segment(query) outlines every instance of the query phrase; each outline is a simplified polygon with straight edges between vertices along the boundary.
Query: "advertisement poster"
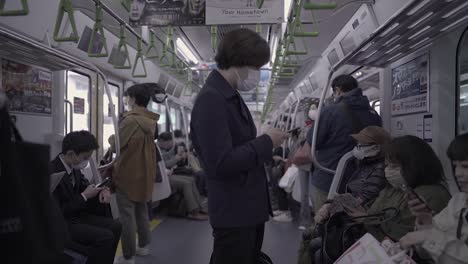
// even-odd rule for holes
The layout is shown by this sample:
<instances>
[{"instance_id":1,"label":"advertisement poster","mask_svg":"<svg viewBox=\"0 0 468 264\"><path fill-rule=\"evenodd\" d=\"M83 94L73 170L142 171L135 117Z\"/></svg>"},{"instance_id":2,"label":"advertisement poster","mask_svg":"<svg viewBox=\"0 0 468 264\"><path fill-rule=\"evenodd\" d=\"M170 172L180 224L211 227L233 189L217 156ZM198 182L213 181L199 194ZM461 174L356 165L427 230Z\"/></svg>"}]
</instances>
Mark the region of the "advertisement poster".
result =
<instances>
[{"instance_id":1,"label":"advertisement poster","mask_svg":"<svg viewBox=\"0 0 468 264\"><path fill-rule=\"evenodd\" d=\"M51 114L52 94L52 73L48 71L43 70L26 65L6 60L2 60L2 87L9 100L9 110L13 112L19 112L49 115Z\"/></svg>"},{"instance_id":2,"label":"advertisement poster","mask_svg":"<svg viewBox=\"0 0 468 264\"><path fill-rule=\"evenodd\" d=\"M203 25L205 24L205 0L132 0L129 19L132 26L137 27L145 25L150 26L163 26L172 25L176 26Z\"/></svg>"},{"instance_id":3,"label":"advertisement poster","mask_svg":"<svg viewBox=\"0 0 468 264\"><path fill-rule=\"evenodd\" d=\"M428 82L429 76L428 72L429 68L429 63L428 56L424 55L402 65L392 69L392 99L391 110L392 116L403 115L424 112L428 111L429 107L429 97L428 99L429 91Z\"/></svg>"},{"instance_id":4,"label":"advertisement poster","mask_svg":"<svg viewBox=\"0 0 468 264\"><path fill-rule=\"evenodd\" d=\"M85 100L84 98L74 97L73 100L73 109L75 114L84 114L85 112Z\"/></svg>"},{"instance_id":5,"label":"advertisement poster","mask_svg":"<svg viewBox=\"0 0 468 264\"><path fill-rule=\"evenodd\" d=\"M284 12L284 0L206 0L206 24L209 25L232 24L255 24L259 23L264 24L275 24L283 22Z\"/></svg>"}]
</instances>

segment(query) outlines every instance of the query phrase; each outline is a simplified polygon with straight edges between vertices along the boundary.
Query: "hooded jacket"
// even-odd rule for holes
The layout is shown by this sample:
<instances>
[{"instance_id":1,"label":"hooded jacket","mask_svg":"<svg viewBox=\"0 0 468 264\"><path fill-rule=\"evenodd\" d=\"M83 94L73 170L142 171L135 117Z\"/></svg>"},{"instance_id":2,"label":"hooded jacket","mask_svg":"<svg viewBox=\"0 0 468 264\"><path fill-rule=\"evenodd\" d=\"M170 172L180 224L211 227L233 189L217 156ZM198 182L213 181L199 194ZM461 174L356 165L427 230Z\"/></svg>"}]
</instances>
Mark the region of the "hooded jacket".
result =
<instances>
[{"instance_id":1,"label":"hooded jacket","mask_svg":"<svg viewBox=\"0 0 468 264\"><path fill-rule=\"evenodd\" d=\"M318 124L318 129L316 145L316 157L319 163L329 169L335 170L341 157L355 147L356 142L350 135L356 132L353 129L353 123L348 113L345 112L343 104L346 104L360 122L363 128L369 126L381 126L382 122L381 118L371 107L367 97L362 94L362 89L356 88L346 93L335 102L325 107L320 114L320 120ZM324 192L328 192L334 175L316 168L312 174L311 181L313 185ZM311 138L309 136L308 140L310 144Z\"/></svg>"},{"instance_id":2,"label":"hooded jacket","mask_svg":"<svg viewBox=\"0 0 468 264\"><path fill-rule=\"evenodd\" d=\"M154 140L155 127L160 115L143 108L137 108L124 114L123 121L122 119L119 126L120 146L120 156L116 163L114 174L115 176L114 181L117 189L125 193L131 201L138 202L146 202L150 200L152 196L153 186L157 168L156 151Z\"/></svg>"}]
</instances>

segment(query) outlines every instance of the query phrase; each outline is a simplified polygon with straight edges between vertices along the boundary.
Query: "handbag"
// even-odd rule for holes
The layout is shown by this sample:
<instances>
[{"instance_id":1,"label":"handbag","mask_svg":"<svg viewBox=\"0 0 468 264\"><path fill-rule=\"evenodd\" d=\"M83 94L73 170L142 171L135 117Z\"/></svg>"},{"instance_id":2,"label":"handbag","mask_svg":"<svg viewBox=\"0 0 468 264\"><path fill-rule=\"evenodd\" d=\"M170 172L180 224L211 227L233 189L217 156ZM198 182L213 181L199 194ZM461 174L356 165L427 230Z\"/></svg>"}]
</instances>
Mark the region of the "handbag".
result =
<instances>
[{"instance_id":1,"label":"handbag","mask_svg":"<svg viewBox=\"0 0 468 264\"><path fill-rule=\"evenodd\" d=\"M306 141L302 146L294 155L292 161L293 164L297 166L301 166L310 167L312 163L311 148L310 144Z\"/></svg>"},{"instance_id":2,"label":"handbag","mask_svg":"<svg viewBox=\"0 0 468 264\"><path fill-rule=\"evenodd\" d=\"M296 166L291 166L291 167L287 169L287 170L283 176L280 180L278 184L281 188L285 189L286 192L291 193L293 188L294 183L298 175L299 171L298 167Z\"/></svg>"},{"instance_id":3,"label":"handbag","mask_svg":"<svg viewBox=\"0 0 468 264\"><path fill-rule=\"evenodd\" d=\"M356 217L350 217L344 212L334 213L322 227L322 244L321 257L323 263L332 263L338 259L344 252L363 236L367 233L364 224L380 226L381 224L390 220L397 216L400 213L398 209L390 207L383 210L379 213ZM361 220L360 222L356 222L355 220Z\"/></svg>"}]
</instances>

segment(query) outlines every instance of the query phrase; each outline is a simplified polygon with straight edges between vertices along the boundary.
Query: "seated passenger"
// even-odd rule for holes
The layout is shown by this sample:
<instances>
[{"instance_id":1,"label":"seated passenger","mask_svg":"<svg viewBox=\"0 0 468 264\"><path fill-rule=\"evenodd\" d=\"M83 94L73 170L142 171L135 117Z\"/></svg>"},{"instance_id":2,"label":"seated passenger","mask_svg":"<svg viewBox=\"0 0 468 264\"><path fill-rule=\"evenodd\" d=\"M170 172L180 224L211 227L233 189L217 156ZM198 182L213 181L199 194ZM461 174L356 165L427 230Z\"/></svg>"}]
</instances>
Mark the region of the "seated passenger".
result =
<instances>
[{"instance_id":1,"label":"seated passenger","mask_svg":"<svg viewBox=\"0 0 468 264\"><path fill-rule=\"evenodd\" d=\"M182 194L188 211L187 218L195 220L208 220L208 216L203 212L202 199L196 185L194 177L189 175L182 175L172 174L169 178L170 184L172 189ZM158 144L161 150L162 158L164 159L167 169L173 171L177 167L177 163L187 157L185 152L176 154L173 141L172 134L168 132L164 132L159 137Z\"/></svg>"},{"instance_id":2,"label":"seated passenger","mask_svg":"<svg viewBox=\"0 0 468 264\"><path fill-rule=\"evenodd\" d=\"M353 150L353 156L355 157L357 164L357 169L347 181L346 186L346 192L351 194L355 197L363 204L372 204L386 184L385 175L385 160L383 152L384 147L391 141L391 138L387 131L380 127L376 126L369 126L360 131L359 133L351 136L356 140L357 145Z\"/></svg>"},{"instance_id":3,"label":"seated passenger","mask_svg":"<svg viewBox=\"0 0 468 264\"><path fill-rule=\"evenodd\" d=\"M67 224L72 241L88 248L89 254L87 263L92 264L109 264L113 263L116 250L120 237L121 231L121 227L120 223L112 219L109 215L109 206L101 207L100 204L109 204L111 195L109 189L105 187L98 188L88 182L80 170L87 167L89 159L94 151L99 147L95 138L92 134L86 131L70 132L64 139L62 145L62 152L50 163L50 173L55 173L64 172L64 175L53 192L54 196L58 202Z\"/></svg>"},{"instance_id":4,"label":"seated passenger","mask_svg":"<svg viewBox=\"0 0 468 264\"><path fill-rule=\"evenodd\" d=\"M430 146L420 138L413 136L404 136L393 139L386 150L386 160L385 177L388 183L375 200L370 206L347 207L345 203L342 204L346 213L352 217L364 216L379 213L388 208L393 208L397 209L398 214L391 219L377 226L366 225L366 230L379 240L388 237L396 242L407 233L413 231L415 218L411 213L408 207L408 196L406 190L411 189L418 195L427 202L427 206L431 208L434 212L440 212L447 204L450 198L450 194L445 186L442 164ZM315 219L317 223L323 223L328 217L330 208L330 204L326 204L319 212ZM319 253L316 257L320 257Z\"/></svg>"},{"instance_id":5,"label":"seated passenger","mask_svg":"<svg viewBox=\"0 0 468 264\"><path fill-rule=\"evenodd\" d=\"M418 245L428 252L433 260L437 263L468 263L468 157L468 134L464 134L456 137L451 143L446 153L452 162L454 169L455 182L457 183L460 192L454 195L447 207L434 217L432 217L433 213L425 200L420 201L417 197L412 197L409 202L410 209L416 217L416 226L418 231L412 232L406 235L400 240L400 244L404 249L414 245Z\"/></svg>"}]
</instances>

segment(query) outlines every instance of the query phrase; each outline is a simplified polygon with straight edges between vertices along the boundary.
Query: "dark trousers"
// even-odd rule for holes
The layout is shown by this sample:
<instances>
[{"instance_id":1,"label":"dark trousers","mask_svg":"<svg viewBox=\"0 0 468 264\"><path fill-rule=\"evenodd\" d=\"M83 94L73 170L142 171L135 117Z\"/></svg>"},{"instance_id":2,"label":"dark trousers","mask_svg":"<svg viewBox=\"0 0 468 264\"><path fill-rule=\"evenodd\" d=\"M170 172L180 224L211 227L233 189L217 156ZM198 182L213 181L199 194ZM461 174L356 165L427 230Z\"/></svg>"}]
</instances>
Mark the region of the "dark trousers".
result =
<instances>
[{"instance_id":1,"label":"dark trousers","mask_svg":"<svg viewBox=\"0 0 468 264\"><path fill-rule=\"evenodd\" d=\"M262 247L264 236L264 224L254 226L230 228L213 228L214 246L211 257L210 264L253 264L257 263L257 259Z\"/></svg>"},{"instance_id":2,"label":"dark trousers","mask_svg":"<svg viewBox=\"0 0 468 264\"><path fill-rule=\"evenodd\" d=\"M72 220L68 222L71 238L75 242L88 248L88 259L87 264L111 264L113 263L117 246L120 239L120 235L122 230L120 223L109 217L99 216L88 214L81 216L77 219Z\"/></svg>"}]
</instances>

